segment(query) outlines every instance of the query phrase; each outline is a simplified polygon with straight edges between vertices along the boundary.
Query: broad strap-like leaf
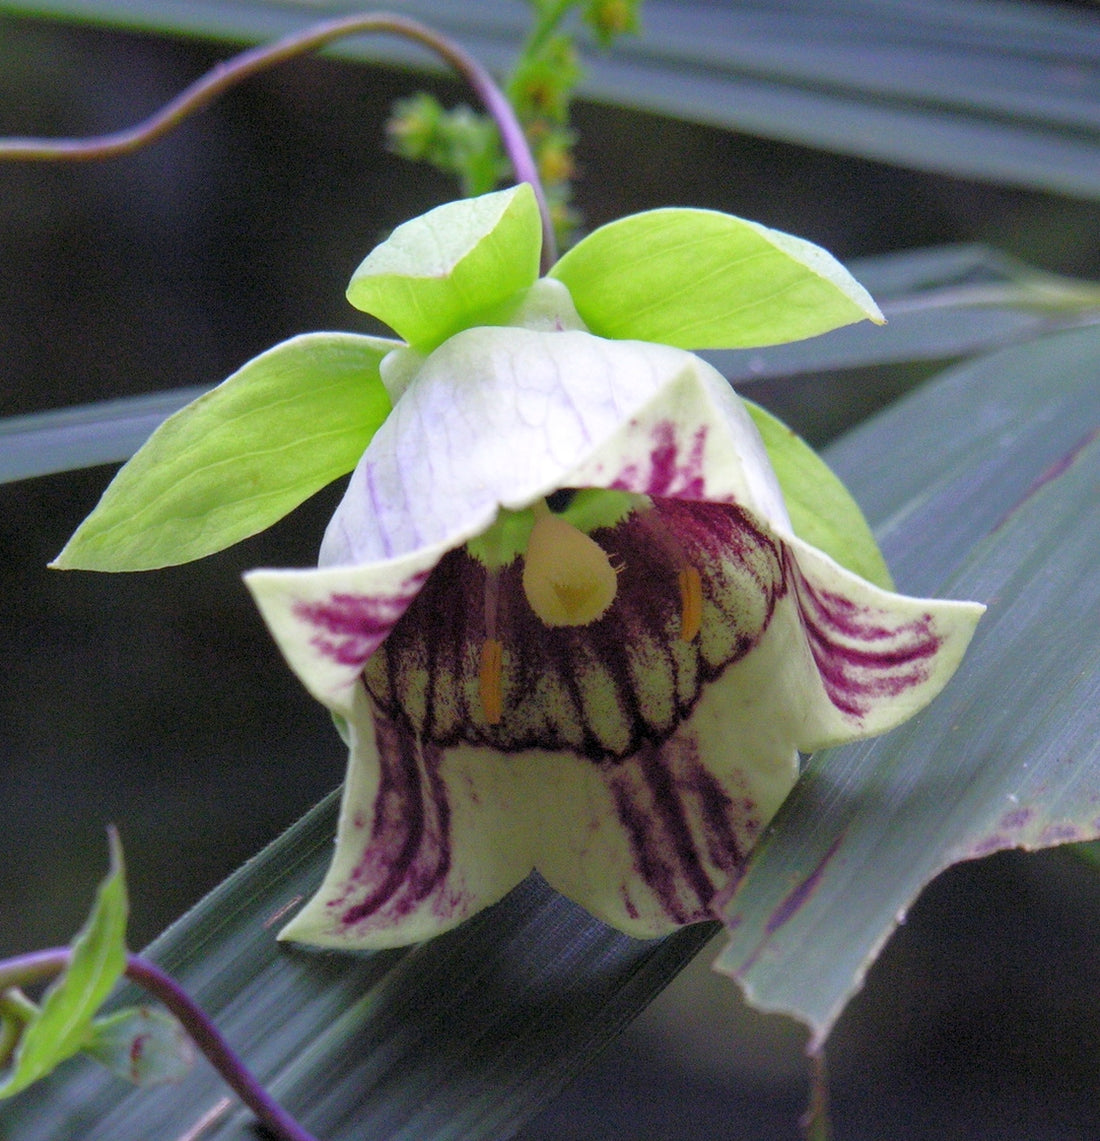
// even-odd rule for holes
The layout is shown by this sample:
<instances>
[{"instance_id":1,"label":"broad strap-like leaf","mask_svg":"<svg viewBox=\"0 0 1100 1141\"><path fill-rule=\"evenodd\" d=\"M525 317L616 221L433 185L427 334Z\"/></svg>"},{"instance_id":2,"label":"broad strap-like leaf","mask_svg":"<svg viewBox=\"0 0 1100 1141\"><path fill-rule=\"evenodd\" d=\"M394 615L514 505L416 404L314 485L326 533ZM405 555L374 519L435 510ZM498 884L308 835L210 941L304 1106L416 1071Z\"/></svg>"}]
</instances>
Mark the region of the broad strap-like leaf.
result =
<instances>
[{"instance_id":1,"label":"broad strap-like leaf","mask_svg":"<svg viewBox=\"0 0 1100 1141\"><path fill-rule=\"evenodd\" d=\"M257 356L221 384L165 420L120 472L53 564L57 568L114 571L145 570L187 562L221 550L273 524L323 486L352 469L391 407L379 375L379 362L398 342L349 333L315 333L294 337Z\"/></svg>"},{"instance_id":2,"label":"broad strap-like leaf","mask_svg":"<svg viewBox=\"0 0 1100 1141\"><path fill-rule=\"evenodd\" d=\"M92 1033L93 1018L124 972L126 961L125 935L128 911L122 852L116 833L110 832L111 859L110 871L99 887L93 908L84 926L73 941L70 964L47 991L37 1014L26 1026L16 1051L11 1072L0 1086L0 1100L18 1093L50 1073L59 1065L83 1049Z\"/></svg>"},{"instance_id":3,"label":"broad strap-like leaf","mask_svg":"<svg viewBox=\"0 0 1100 1141\"><path fill-rule=\"evenodd\" d=\"M447 203L398 226L387 240L373 250L357 268L346 291L351 304L385 322L420 352L429 352L459 330L486 322L490 313L533 284L538 276L542 236L538 207L531 186L524 184L476 198Z\"/></svg>"},{"instance_id":4,"label":"broad strap-like leaf","mask_svg":"<svg viewBox=\"0 0 1100 1141\"><path fill-rule=\"evenodd\" d=\"M0 421L0 483L128 460L166 418L203 394L205 388L188 387L6 418Z\"/></svg>"},{"instance_id":5,"label":"broad strap-like leaf","mask_svg":"<svg viewBox=\"0 0 1100 1141\"><path fill-rule=\"evenodd\" d=\"M197 999L257 1075L320 1141L458 1138L503 1141L550 1099L647 1004L715 932L714 924L696 925L664 940L638 941L606 927L532 877L498 905L450 933L418 947L356 955L314 953L275 942L275 931L318 884L331 855L337 804L333 795L210 895L146 951ZM85 1141L144 1141L151 1137L181 1138L228 1095L212 1069L197 1065L181 1084L150 1090L132 1089L90 1063L41 1084L7 1107L0 1134L21 1141L51 1141L71 1135ZM234 1104L215 1115L202 1141L254 1141L254 1118Z\"/></svg>"},{"instance_id":6,"label":"broad strap-like leaf","mask_svg":"<svg viewBox=\"0 0 1100 1141\"><path fill-rule=\"evenodd\" d=\"M903 583L925 592L978 598L990 603L963 666L946 691L922 714L884 738L815 756L728 906L731 941L718 966L738 980L755 1006L796 1015L811 1027L814 1043L821 1044L894 926L927 881L952 863L1010 847L1036 848L1100 836L1096 805L1100 798L1100 577L1096 572L1096 538L1100 530L1100 407L1100 329L1051 336L959 367L858 431L836 451L857 495L867 492L885 549ZM877 486L890 468L893 488Z\"/></svg>"}]
</instances>

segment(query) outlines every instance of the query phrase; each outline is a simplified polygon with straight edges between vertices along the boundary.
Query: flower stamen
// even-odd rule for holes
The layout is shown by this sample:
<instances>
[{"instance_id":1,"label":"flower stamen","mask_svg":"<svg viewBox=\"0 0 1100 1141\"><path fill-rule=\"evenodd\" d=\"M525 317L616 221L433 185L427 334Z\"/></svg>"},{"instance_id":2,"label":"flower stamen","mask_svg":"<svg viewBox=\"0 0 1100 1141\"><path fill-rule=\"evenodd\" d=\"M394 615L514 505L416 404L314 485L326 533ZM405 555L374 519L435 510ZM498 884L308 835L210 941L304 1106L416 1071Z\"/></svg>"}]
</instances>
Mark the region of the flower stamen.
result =
<instances>
[{"instance_id":1,"label":"flower stamen","mask_svg":"<svg viewBox=\"0 0 1100 1141\"><path fill-rule=\"evenodd\" d=\"M678 573L678 582L681 604L681 622L680 639L685 642L691 642L698 634L701 626L703 600L701 575L697 568L687 564Z\"/></svg>"},{"instance_id":2,"label":"flower stamen","mask_svg":"<svg viewBox=\"0 0 1100 1141\"><path fill-rule=\"evenodd\" d=\"M485 720L491 725L499 724L503 715L503 697L501 685L503 644L499 639L489 638L483 643L481 651L478 685Z\"/></svg>"}]
</instances>

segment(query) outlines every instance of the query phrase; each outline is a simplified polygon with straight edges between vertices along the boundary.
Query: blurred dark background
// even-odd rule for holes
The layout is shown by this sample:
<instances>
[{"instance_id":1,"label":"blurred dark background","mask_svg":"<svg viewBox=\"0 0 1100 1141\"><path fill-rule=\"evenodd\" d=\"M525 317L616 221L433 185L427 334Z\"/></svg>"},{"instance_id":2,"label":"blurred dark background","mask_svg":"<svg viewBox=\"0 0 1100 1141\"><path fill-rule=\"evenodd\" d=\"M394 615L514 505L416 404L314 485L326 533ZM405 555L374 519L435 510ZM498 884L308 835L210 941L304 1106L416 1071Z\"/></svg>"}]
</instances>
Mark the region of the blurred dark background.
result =
<instances>
[{"instance_id":1,"label":"blurred dark background","mask_svg":"<svg viewBox=\"0 0 1100 1141\"><path fill-rule=\"evenodd\" d=\"M134 901L130 943L139 947L340 781L345 757L326 716L285 669L239 581L247 567L309 565L341 488L330 488L266 534L196 565L143 575L102 576L45 569L112 475L102 468L0 486L0 629L6 654L0 680L0 955L66 941L80 923L106 863L105 824L121 827ZM442 176L387 154L381 128L392 99L426 85L450 101L463 95L443 80L312 59L254 80L147 152L95 165L0 166L0 416L219 380L273 342L308 329L372 329L342 296L358 260L395 224L458 193ZM1100 1138L1100 1041L1097 873L1065 851L1029 857L1010 853L951 870L925 892L841 1022L830 1049L837 1136L1079 1141ZM590 226L653 205L696 205L738 213L817 241L843 259L925 245L983 241L1050 271L1100 277L1100 220L1093 204L931 176L605 107L581 105L578 204ZM528 1139L794 1138L806 1091L800 1029L746 1010L731 985L708 974L704 955L606 1057L523 1134ZM143 116L228 53L225 47L0 18L0 134L81 134L113 129ZM852 372L830 387L827 408L807 379L753 388L816 442L926 374L924 366Z\"/></svg>"}]
</instances>

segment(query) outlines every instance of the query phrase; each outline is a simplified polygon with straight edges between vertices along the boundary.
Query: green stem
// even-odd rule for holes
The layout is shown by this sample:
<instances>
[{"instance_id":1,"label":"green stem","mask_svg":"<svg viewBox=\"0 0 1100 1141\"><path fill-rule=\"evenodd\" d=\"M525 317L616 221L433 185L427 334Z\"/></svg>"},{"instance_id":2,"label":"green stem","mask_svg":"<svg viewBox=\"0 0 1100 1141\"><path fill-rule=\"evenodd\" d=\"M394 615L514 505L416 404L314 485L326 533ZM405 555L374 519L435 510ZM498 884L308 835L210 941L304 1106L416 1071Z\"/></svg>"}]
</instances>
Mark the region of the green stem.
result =
<instances>
[{"instance_id":1,"label":"green stem","mask_svg":"<svg viewBox=\"0 0 1100 1141\"><path fill-rule=\"evenodd\" d=\"M521 53L520 59L532 56L536 53L555 30L569 10L577 5L577 0L557 0L557 2L549 5L539 13L539 17L524 43Z\"/></svg>"},{"instance_id":2,"label":"green stem","mask_svg":"<svg viewBox=\"0 0 1100 1141\"><path fill-rule=\"evenodd\" d=\"M219 95L242 80L278 64L316 50L346 36L374 32L386 32L410 38L435 52L467 80L496 122L517 179L531 184L539 205L543 231L543 270L548 269L556 259L556 245L549 211L534 160L523 131L507 98L480 63L456 44L421 23L395 14L378 13L329 20L270 44L248 50L216 66L147 119L133 127L86 139L19 138L0 140L0 159L47 161L87 161L130 153L166 135L188 116L210 104Z\"/></svg>"},{"instance_id":3,"label":"green stem","mask_svg":"<svg viewBox=\"0 0 1100 1141\"><path fill-rule=\"evenodd\" d=\"M10 987L0 993L0 1018L20 1023L27 1023L39 1014L39 1007L31 1000L17 987Z\"/></svg>"}]
</instances>

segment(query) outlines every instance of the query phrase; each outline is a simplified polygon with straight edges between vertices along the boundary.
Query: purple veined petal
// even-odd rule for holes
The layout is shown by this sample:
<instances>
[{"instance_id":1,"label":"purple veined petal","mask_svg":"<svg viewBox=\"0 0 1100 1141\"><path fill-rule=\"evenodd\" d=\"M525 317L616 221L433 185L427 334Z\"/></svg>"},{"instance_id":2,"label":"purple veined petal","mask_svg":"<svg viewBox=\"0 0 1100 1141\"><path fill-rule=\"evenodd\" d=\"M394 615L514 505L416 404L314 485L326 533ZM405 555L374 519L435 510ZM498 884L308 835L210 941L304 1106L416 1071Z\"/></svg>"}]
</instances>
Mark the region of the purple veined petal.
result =
<instances>
[{"instance_id":1,"label":"purple veined petal","mask_svg":"<svg viewBox=\"0 0 1100 1141\"><path fill-rule=\"evenodd\" d=\"M333 861L318 892L280 933L280 939L343 949L377 948L403 945L439 934L502 897L531 871L531 819L536 807L522 796L525 784L516 761L504 760L492 751L467 747L447 749L417 740L410 730L380 713L361 685L356 685L348 712L350 754Z\"/></svg>"},{"instance_id":2,"label":"purple veined petal","mask_svg":"<svg viewBox=\"0 0 1100 1141\"><path fill-rule=\"evenodd\" d=\"M783 500L755 426L724 378L697 356L665 346L626 341L608 342L579 331L547 332L509 328L478 328L456 335L428 357L369 446L327 531L319 559L322 566L384 560L434 544L454 545L486 526L499 508L521 509L563 486L609 487L738 504L777 524L787 523Z\"/></svg>"},{"instance_id":3,"label":"purple veined petal","mask_svg":"<svg viewBox=\"0 0 1100 1141\"><path fill-rule=\"evenodd\" d=\"M244 579L284 657L311 693L326 706L343 714L350 706L354 688L367 661L408 607L448 548L436 546L400 558L372 564L303 570L253 570Z\"/></svg>"},{"instance_id":4,"label":"purple veined petal","mask_svg":"<svg viewBox=\"0 0 1100 1141\"><path fill-rule=\"evenodd\" d=\"M885 591L848 572L823 553L791 536L784 539L794 564L792 578L817 684L810 690L812 701L800 747L807 751L886 732L912 716L939 693L957 669L985 607L978 603L910 597Z\"/></svg>"},{"instance_id":5,"label":"purple veined petal","mask_svg":"<svg viewBox=\"0 0 1100 1141\"><path fill-rule=\"evenodd\" d=\"M646 744L619 764L576 765L570 780L553 784L546 795L536 866L553 886L614 927L643 939L664 934L686 923L715 918L722 899L739 877L752 846L792 788L798 775L798 755L792 744L792 712L785 684L773 684L789 668L788 645L797 638L797 616L793 604L785 599L754 651L709 684L688 718L667 739Z\"/></svg>"}]
</instances>

